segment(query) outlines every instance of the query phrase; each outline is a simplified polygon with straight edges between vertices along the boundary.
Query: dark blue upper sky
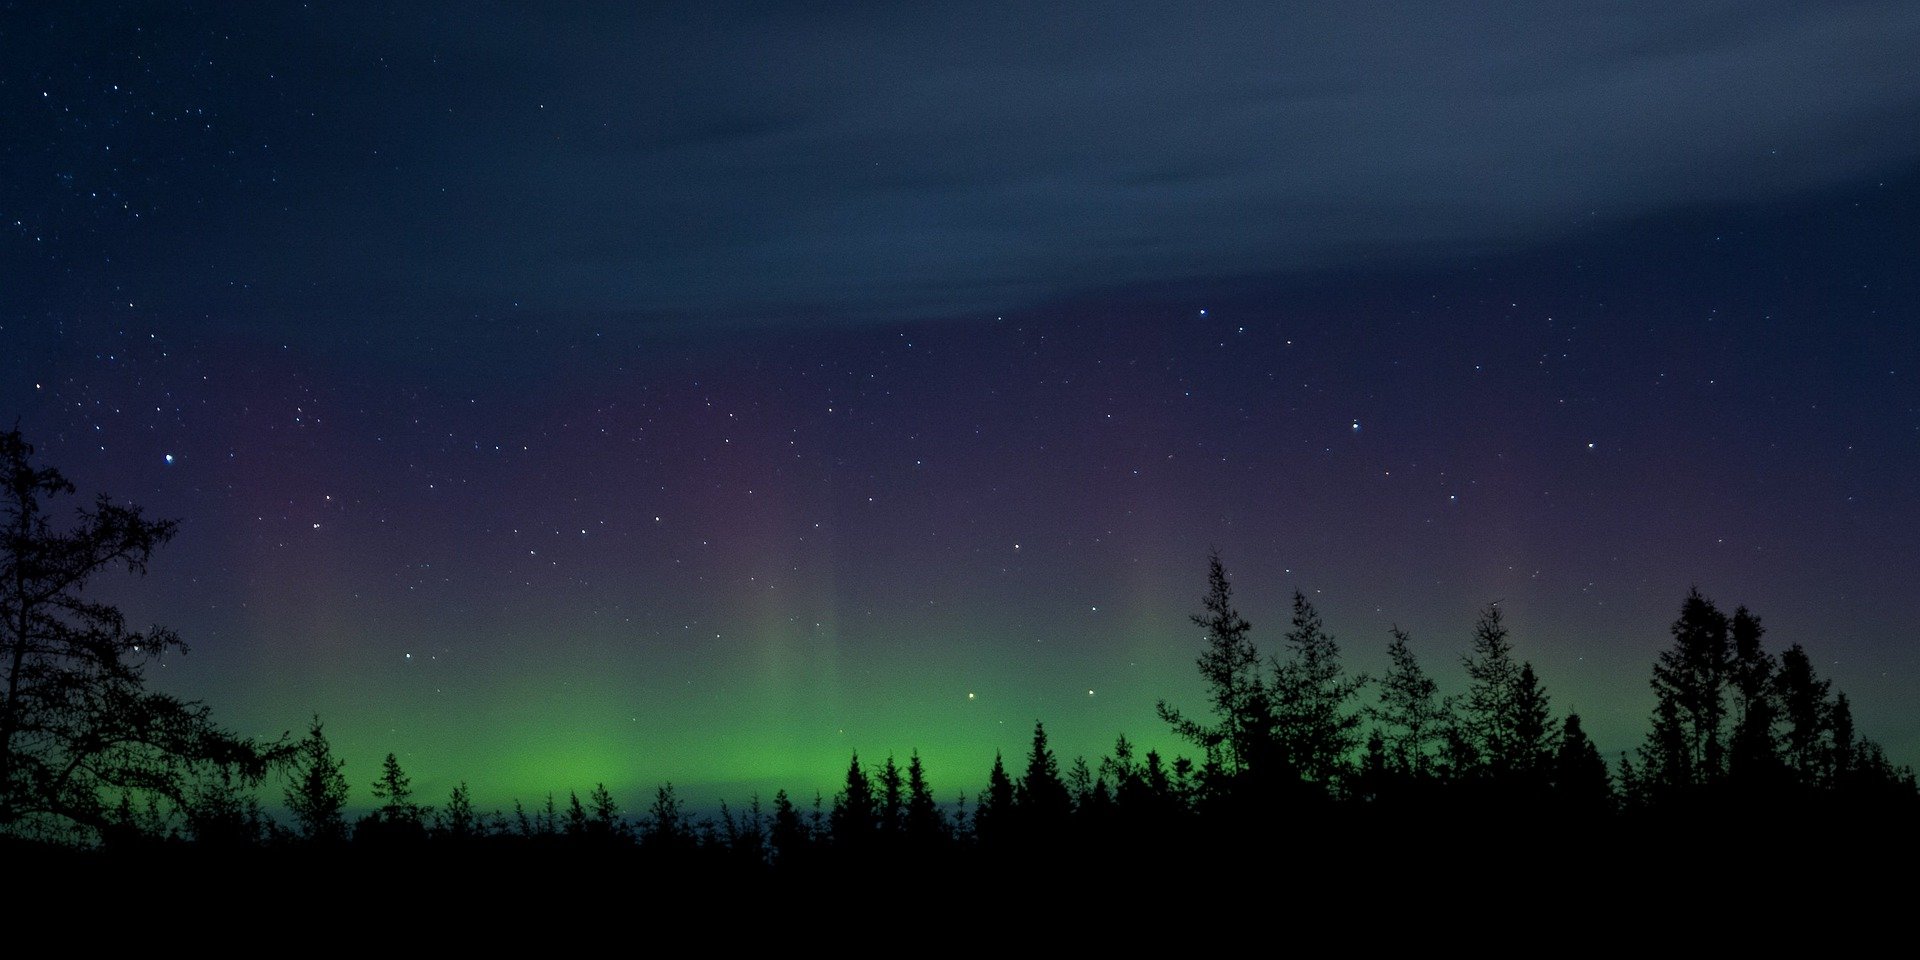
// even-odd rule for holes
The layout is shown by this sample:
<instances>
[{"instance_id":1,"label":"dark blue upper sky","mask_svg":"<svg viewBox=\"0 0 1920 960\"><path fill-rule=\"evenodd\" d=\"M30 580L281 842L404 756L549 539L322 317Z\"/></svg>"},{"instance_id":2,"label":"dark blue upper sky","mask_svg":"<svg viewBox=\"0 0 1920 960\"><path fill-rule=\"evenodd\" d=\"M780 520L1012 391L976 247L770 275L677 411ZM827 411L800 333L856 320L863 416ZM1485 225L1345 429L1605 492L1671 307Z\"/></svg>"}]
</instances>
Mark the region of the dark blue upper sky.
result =
<instances>
[{"instance_id":1,"label":"dark blue upper sky","mask_svg":"<svg viewBox=\"0 0 1920 960\"><path fill-rule=\"evenodd\" d=\"M178 310L238 308L300 328L406 317L447 335L516 307L559 322L661 325L679 334L716 324L986 317L1138 285L1268 278L1365 266L1440 265L1569 239L1699 205L1779 202L1831 187L1906 175L1920 156L1919 20L1908 3L1627 3L1595 4L850 4L138 4L71 10L10 3L5 16L3 199L15 276L52 263L80 290L120 286Z\"/></svg>"}]
</instances>

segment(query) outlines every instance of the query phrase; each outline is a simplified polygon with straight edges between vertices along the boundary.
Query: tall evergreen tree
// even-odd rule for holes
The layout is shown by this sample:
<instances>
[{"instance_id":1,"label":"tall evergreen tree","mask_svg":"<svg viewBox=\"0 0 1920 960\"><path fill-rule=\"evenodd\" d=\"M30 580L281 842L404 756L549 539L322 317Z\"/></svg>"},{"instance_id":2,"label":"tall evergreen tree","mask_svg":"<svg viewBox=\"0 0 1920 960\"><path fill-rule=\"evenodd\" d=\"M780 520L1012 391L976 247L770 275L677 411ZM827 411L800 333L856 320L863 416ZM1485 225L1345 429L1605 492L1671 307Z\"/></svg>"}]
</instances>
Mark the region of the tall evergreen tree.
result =
<instances>
[{"instance_id":1,"label":"tall evergreen tree","mask_svg":"<svg viewBox=\"0 0 1920 960\"><path fill-rule=\"evenodd\" d=\"M880 833L890 838L896 838L903 833L905 825L906 789L904 777L890 753L877 778L879 790L876 814Z\"/></svg>"},{"instance_id":2,"label":"tall evergreen tree","mask_svg":"<svg viewBox=\"0 0 1920 960\"><path fill-rule=\"evenodd\" d=\"M1775 687L1776 661L1760 646L1764 631L1759 618L1742 605L1733 615L1729 629L1733 650L1729 673L1734 701L1733 730L1729 746L1728 776L1747 782L1772 782L1782 769L1777 735L1775 731L1779 709Z\"/></svg>"},{"instance_id":3,"label":"tall evergreen tree","mask_svg":"<svg viewBox=\"0 0 1920 960\"><path fill-rule=\"evenodd\" d=\"M1812 787L1826 783L1831 753L1828 747L1830 682L1817 677L1810 658L1797 642L1781 654L1779 670L1775 678L1775 692L1786 726L1784 733L1785 760L1801 783Z\"/></svg>"},{"instance_id":4,"label":"tall evergreen tree","mask_svg":"<svg viewBox=\"0 0 1920 960\"><path fill-rule=\"evenodd\" d=\"M1067 820L1071 812L1070 793L1061 777L1057 760L1050 748L1043 724L1036 722L1025 774L1015 786L1015 807L1019 812L1019 820L1041 836L1052 836Z\"/></svg>"},{"instance_id":5,"label":"tall evergreen tree","mask_svg":"<svg viewBox=\"0 0 1920 960\"><path fill-rule=\"evenodd\" d=\"M1844 692L1837 692L1829 710L1830 758L1827 762L1830 782L1837 786L1850 778L1855 769L1859 744L1857 740L1849 700Z\"/></svg>"},{"instance_id":6,"label":"tall evergreen tree","mask_svg":"<svg viewBox=\"0 0 1920 960\"><path fill-rule=\"evenodd\" d=\"M609 842L624 839L628 833L625 823L621 818L619 805L604 783L597 783L587 802L587 812L586 835L599 842Z\"/></svg>"},{"instance_id":7,"label":"tall evergreen tree","mask_svg":"<svg viewBox=\"0 0 1920 960\"><path fill-rule=\"evenodd\" d=\"M1470 684L1456 711L1460 730L1450 740L1454 770L1503 781L1511 771L1517 750L1515 730L1515 692L1520 680L1520 664L1513 658L1512 643L1498 603L1486 606L1475 626L1470 653L1462 658Z\"/></svg>"},{"instance_id":8,"label":"tall evergreen tree","mask_svg":"<svg viewBox=\"0 0 1920 960\"><path fill-rule=\"evenodd\" d=\"M1248 636L1251 626L1233 605L1231 584L1216 550L1209 557L1209 590L1203 601L1204 612L1190 617L1192 622L1203 629L1206 648L1196 662L1208 689L1211 711L1218 722L1211 724L1186 716L1162 700L1157 705L1159 714L1177 733L1205 751L1210 767L1231 778L1252 761L1270 724L1267 695L1260 673L1260 656Z\"/></svg>"},{"instance_id":9,"label":"tall evergreen tree","mask_svg":"<svg viewBox=\"0 0 1920 960\"><path fill-rule=\"evenodd\" d=\"M423 808L412 800L413 793L409 778L402 769L395 754L390 752L383 762L381 776L372 783L373 798L380 804L376 812L379 821L391 827L404 830L423 829Z\"/></svg>"},{"instance_id":10,"label":"tall evergreen tree","mask_svg":"<svg viewBox=\"0 0 1920 960\"><path fill-rule=\"evenodd\" d=\"M349 794L349 785L343 773L344 761L334 758L319 718L314 716L307 737L297 745L292 779L285 792L286 804L305 838L316 843L334 843L345 839L345 822L343 813Z\"/></svg>"},{"instance_id":11,"label":"tall evergreen tree","mask_svg":"<svg viewBox=\"0 0 1920 960\"><path fill-rule=\"evenodd\" d=\"M905 831L908 838L918 844L925 845L945 838L948 830L945 818L930 789L921 759L916 750L911 753L907 771L907 797L905 807Z\"/></svg>"},{"instance_id":12,"label":"tall evergreen tree","mask_svg":"<svg viewBox=\"0 0 1920 960\"><path fill-rule=\"evenodd\" d=\"M1661 739L1660 749L1665 750L1668 743L1684 752L1684 758L1669 758L1666 772L1686 779L1662 784L1669 791L1722 780L1726 770L1725 743L1726 694L1733 662L1728 619L1694 587L1683 602L1681 613L1671 626L1673 645L1658 656L1651 682L1656 696L1656 729L1650 736Z\"/></svg>"},{"instance_id":13,"label":"tall evergreen tree","mask_svg":"<svg viewBox=\"0 0 1920 960\"><path fill-rule=\"evenodd\" d=\"M575 791L569 791L569 801L567 809L565 832L566 836L576 841L584 840L588 836L590 819L582 802Z\"/></svg>"},{"instance_id":14,"label":"tall evergreen tree","mask_svg":"<svg viewBox=\"0 0 1920 960\"><path fill-rule=\"evenodd\" d=\"M642 824L641 841L643 848L662 854L681 855L693 850L697 842L693 824L689 821L672 783L668 782L657 788L655 798Z\"/></svg>"},{"instance_id":15,"label":"tall evergreen tree","mask_svg":"<svg viewBox=\"0 0 1920 960\"><path fill-rule=\"evenodd\" d=\"M1015 812L1015 793L1014 786L1004 767L1003 757L997 751L987 789L978 797L973 817L973 833L978 842L988 846L1006 841Z\"/></svg>"},{"instance_id":16,"label":"tall evergreen tree","mask_svg":"<svg viewBox=\"0 0 1920 960\"><path fill-rule=\"evenodd\" d=\"M844 849L863 849L869 844L875 832L878 812L871 780L861 767L855 751L846 775L844 788L835 798L831 816L832 839L835 845Z\"/></svg>"},{"instance_id":17,"label":"tall evergreen tree","mask_svg":"<svg viewBox=\"0 0 1920 960\"><path fill-rule=\"evenodd\" d=\"M1607 764L1592 741L1584 731L1578 713L1569 713L1563 723L1552 772L1553 790L1563 808L1579 813L1596 813L1610 811L1614 801Z\"/></svg>"},{"instance_id":18,"label":"tall evergreen tree","mask_svg":"<svg viewBox=\"0 0 1920 960\"><path fill-rule=\"evenodd\" d=\"M1512 752L1509 765L1516 784L1535 789L1544 788L1551 779L1555 746L1554 732L1552 728L1549 698L1529 662L1523 662L1515 686L1512 702Z\"/></svg>"},{"instance_id":19,"label":"tall evergreen tree","mask_svg":"<svg viewBox=\"0 0 1920 960\"><path fill-rule=\"evenodd\" d=\"M785 865L792 865L802 860L811 844L811 833L805 820L784 790L778 790L774 797L774 807L770 837L775 863Z\"/></svg>"},{"instance_id":20,"label":"tall evergreen tree","mask_svg":"<svg viewBox=\"0 0 1920 960\"><path fill-rule=\"evenodd\" d=\"M1437 683L1426 675L1410 648L1408 634L1395 626L1392 630L1393 639L1388 648L1391 668L1381 680L1379 702L1371 712L1382 727L1382 764L1387 772L1416 779L1428 778L1434 771L1435 755L1442 742L1446 719L1437 695Z\"/></svg>"},{"instance_id":21,"label":"tall evergreen tree","mask_svg":"<svg viewBox=\"0 0 1920 960\"><path fill-rule=\"evenodd\" d=\"M1275 736L1288 763L1307 781L1336 788L1352 763L1352 755L1360 743L1362 714L1350 707L1368 680L1364 675L1347 676L1341 663L1338 645L1303 592L1294 592L1292 626L1285 640L1291 658L1276 662L1271 695Z\"/></svg>"},{"instance_id":22,"label":"tall evergreen tree","mask_svg":"<svg viewBox=\"0 0 1920 960\"><path fill-rule=\"evenodd\" d=\"M473 839L479 835L481 822L472 804L470 791L466 782L462 781L452 789L445 807L438 819L438 829L441 835L450 840L461 841Z\"/></svg>"}]
</instances>

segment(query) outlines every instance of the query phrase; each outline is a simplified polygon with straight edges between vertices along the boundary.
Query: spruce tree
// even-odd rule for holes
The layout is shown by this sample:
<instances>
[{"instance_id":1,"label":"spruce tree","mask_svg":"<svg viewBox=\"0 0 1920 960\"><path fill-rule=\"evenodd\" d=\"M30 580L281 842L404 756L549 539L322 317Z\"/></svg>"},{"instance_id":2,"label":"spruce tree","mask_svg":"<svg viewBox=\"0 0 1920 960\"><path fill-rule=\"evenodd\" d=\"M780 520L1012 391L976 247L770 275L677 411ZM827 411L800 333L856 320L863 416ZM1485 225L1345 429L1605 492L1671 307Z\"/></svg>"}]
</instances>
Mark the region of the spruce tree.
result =
<instances>
[{"instance_id":1,"label":"spruce tree","mask_svg":"<svg viewBox=\"0 0 1920 960\"><path fill-rule=\"evenodd\" d=\"M1733 650L1729 673L1734 699L1733 731L1729 745L1728 776L1745 783L1772 783L1782 771L1776 727L1779 709L1775 687L1777 662L1760 646L1764 631L1759 618L1742 606L1733 615L1729 629Z\"/></svg>"},{"instance_id":2,"label":"spruce tree","mask_svg":"<svg viewBox=\"0 0 1920 960\"><path fill-rule=\"evenodd\" d=\"M905 780L893 757L889 753L877 779L879 790L877 808L878 827L881 834L889 838L897 838L903 833L905 826L906 790Z\"/></svg>"},{"instance_id":3,"label":"spruce tree","mask_svg":"<svg viewBox=\"0 0 1920 960\"><path fill-rule=\"evenodd\" d=\"M1025 774L1015 786L1015 805L1021 821L1042 836L1049 836L1067 821L1072 806L1069 793L1061 777L1057 760L1050 748L1043 724L1036 722Z\"/></svg>"},{"instance_id":4,"label":"spruce tree","mask_svg":"<svg viewBox=\"0 0 1920 960\"><path fill-rule=\"evenodd\" d=\"M1269 726L1266 692L1260 673L1260 656L1248 636L1251 626L1234 607L1231 584L1216 550L1209 557L1209 590L1203 600L1203 613L1190 616L1192 622L1203 629L1206 648L1196 662L1208 690L1211 711L1218 722L1210 724L1184 715L1161 699L1156 706L1161 717L1180 735L1205 751L1210 768L1232 778L1251 763Z\"/></svg>"},{"instance_id":5,"label":"spruce tree","mask_svg":"<svg viewBox=\"0 0 1920 960\"><path fill-rule=\"evenodd\" d=\"M836 796L831 815L832 838L835 846L849 850L863 849L869 845L876 829L877 811L872 781L861 767L855 751L846 775L843 790Z\"/></svg>"},{"instance_id":6,"label":"spruce tree","mask_svg":"<svg viewBox=\"0 0 1920 960\"><path fill-rule=\"evenodd\" d=\"M1428 778L1434 771L1436 749L1441 745L1446 724L1443 710L1437 696L1437 683L1424 673L1410 647L1408 634L1396 626L1391 630L1393 639L1389 646L1390 670L1381 680L1379 702L1371 712L1381 726L1383 765L1392 774L1417 780Z\"/></svg>"},{"instance_id":7,"label":"spruce tree","mask_svg":"<svg viewBox=\"0 0 1920 960\"><path fill-rule=\"evenodd\" d=\"M452 789L444 810L438 818L439 832L449 840L462 841L475 838L480 833L480 818L476 815L467 783L463 780Z\"/></svg>"},{"instance_id":8,"label":"spruce tree","mask_svg":"<svg viewBox=\"0 0 1920 960\"><path fill-rule=\"evenodd\" d=\"M423 808L412 801L413 792L410 785L410 779L402 769L395 754L390 752L384 760L381 775L371 786L373 796L380 804L376 812L379 821L389 827L399 831L416 831L423 828Z\"/></svg>"},{"instance_id":9,"label":"spruce tree","mask_svg":"<svg viewBox=\"0 0 1920 960\"><path fill-rule=\"evenodd\" d=\"M1013 784L1005 769L1002 755L997 751L989 777L988 788L978 797L972 819L974 836L981 845L990 846L1006 842L1015 816L1015 793Z\"/></svg>"},{"instance_id":10,"label":"spruce tree","mask_svg":"<svg viewBox=\"0 0 1920 960\"><path fill-rule=\"evenodd\" d=\"M1271 693L1274 732L1286 761L1305 781L1336 788L1352 763L1352 755L1360 743L1362 715L1350 706L1368 680L1364 675L1349 676L1344 672L1337 643L1302 592L1294 592L1292 625L1285 641L1291 657L1283 662L1276 661Z\"/></svg>"},{"instance_id":11,"label":"spruce tree","mask_svg":"<svg viewBox=\"0 0 1920 960\"><path fill-rule=\"evenodd\" d=\"M905 807L905 831L908 839L922 846L945 838L947 831L946 819L930 789L921 759L916 750L911 753L907 771L907 797Z\"/></svg>"},{"instance_id":12,"label":"spruce tree","mask_svg":"<svg viewBox=\"0 0 1920 960\"><path fill-rule=\"evenodd\" d=\"M296 747L293 777L285 792L286 804L305 838L315 843L335 843L345 839L345 822L343 813L349 794L349 786L343 772L344 761L334 758L319 718L314 716L308 734Z\"/></svg>"},{"instance_id":13,"label":"spruce tree","mask_svg":"<svg viewBox=\"0 0 1920 960\"><path fill-rule=\"evenodd\" d=\"M1785 722L1784 747L1786 762L1803 785L1818 786L1826 783L1831 755L1828 747L1830 682L1817 677L1810 658L1797 642L1781 654L1779 670L1775 678L1775 693Z\"/></svg>"},{"instance_id":14,"label":"spruce tree","mask_svg":"<svg viewBox=\"0 0 1920 960\"><path fill-rule=\"evenodd\" d=\"M1725 741L1726 695L1733 659L1728 619L1694 587L1683 602L1681 613L1671 626L1673 645L1658 656L1651 681L1656 697L1656 729L1649 735L1662 741L1657 750L1679 749L1685 756L1664 758L1660 775L1684 778L1660 785L1669 792L1722 780L1726 770Z\"/></svg>"},{"instance_id":15,"label":"spruce tree","mask_svg":"<svg viewBox=\"0 0 1920 960\"><path fill-rule=\"evenodd\" d=\"M1510 775L1516 751L1514 694L1520 680L1520 666L1513 657L1512 642L1498 603L1487 605L1476 623L1470 653L1463 657L1463 664L1471 684L1463 699L1458 701L1459 734L1450 740L1456 772L1471 773L1483 779L1503 781Z\"/></svg>"},{"instance_id":16,"label":"spruce tree","mask_svg":"<svg viewBox=\"0 0 1920 960\"><path fill-rule=\"evenodd\" d=\"M1577 814L1597 813L1611 811L1614 800L1607 765L1592 741L1584 731L1578 713L1569 713L1563 724L1553 765L1552 784L1555 795L1562 807Z\"/></svg>"}]
</instances>

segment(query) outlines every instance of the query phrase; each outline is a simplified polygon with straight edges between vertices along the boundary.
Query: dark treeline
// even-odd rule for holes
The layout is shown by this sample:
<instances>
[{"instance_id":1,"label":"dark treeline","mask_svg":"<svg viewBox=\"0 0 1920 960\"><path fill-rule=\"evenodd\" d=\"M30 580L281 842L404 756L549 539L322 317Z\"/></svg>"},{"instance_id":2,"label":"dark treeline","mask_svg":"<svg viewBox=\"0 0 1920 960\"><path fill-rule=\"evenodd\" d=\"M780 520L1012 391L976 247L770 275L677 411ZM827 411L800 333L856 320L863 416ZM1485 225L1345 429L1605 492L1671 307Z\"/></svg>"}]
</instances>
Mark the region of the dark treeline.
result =
<instances>
[{"instance_id":1,"label":"dark treeline","mask_svg":"<svg viewBox=\"0 0 1920 960\"><path fill-rule=\"evenodd\" d=\"M1263 654L1234 604L1231 582L1216 554L1196 622L1206 637L1197 662L1207 696L1203 704L1160 704L1160 714L1194 755L1166 757L1119 736L1105 757L1062 760L1038 721L1026 751L977 771L927 771L918 754L852 757L834 795L750 797L711 816L693 816L668 783L643 798L617 798L602 784L482 812L464 782L442 798L419 797L394 754L364 788L375 808L350 819L351 785L316 716L302 738L263 742L230 736L211 723L205 708L144 690L141 667L179 642L165 631L130 632L116 610L78 597L90 575L118 565L138 570L173 528L102 499L70 531L51 528L42 501L73 492L56 471L35 469L19 433L0 434L8 513L2 585L7 699L0 706L0 833L17 864L25 857L274 858L301 864L395 858L437 864L626 863L672 877L780 878L882 869L1035 878L1049 871L1178 871L1286 862L1316 878L1325 897L1384 862L1410 876L1506 874L1514 859L1569 858L1595 877L1687 860L1778 869L1854 841L1911 850L1920 799L1913 777L1855 729L1847 697L1821 678L1798 643L1771 653L1760 618L1743 607L1727 614L1696 589L1684 598L1650 677L1656 700L1643 743L1608 762L1572 713L1556 714L1545 682L1520 658L1498 604L1483 609L1462 662L1465 691L1443 698L1406 632L1391 632L1387 673L1369 678L1345 669L1339 644L1299 592L1279 651ZM941 801L936 774L966 784ZM284 801L284 819L268 815L262 792Z\"/></svg>"}]
</instances>

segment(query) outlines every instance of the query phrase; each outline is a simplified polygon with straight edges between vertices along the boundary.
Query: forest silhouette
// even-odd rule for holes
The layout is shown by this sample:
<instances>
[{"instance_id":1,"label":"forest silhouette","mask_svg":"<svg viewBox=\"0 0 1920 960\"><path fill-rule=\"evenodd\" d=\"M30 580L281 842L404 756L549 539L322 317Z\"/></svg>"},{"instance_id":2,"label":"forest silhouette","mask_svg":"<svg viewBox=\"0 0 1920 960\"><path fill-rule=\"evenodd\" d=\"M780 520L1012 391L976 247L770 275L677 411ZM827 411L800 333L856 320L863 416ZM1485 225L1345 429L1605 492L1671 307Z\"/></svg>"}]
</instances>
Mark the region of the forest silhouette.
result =
<instances>
[{"instance_id":1,"label":"forest silhouette","mask_svg":"<svg viewBox=\"0 0 1920 960\"><path fill-rule=\"evenodd\" d=\"M643 798L617 798L606 788L543 795L495 812L478 809L464 781L443 798L420 797L393 753L372 782L350 783L318 716L298 739L252 740L222 730L207 707L146 689L143 669L182 644L167 630L132 631L119 611L83 594L89 579L116 568L140 573L176 528L102 496L63 527L56 504L76 490L58 471L37 465L19 430L0 433L5 548L0 560L0 847L13 877L109 864L278 865L304 874L403 862L448 876L473 868L546 870L573 863L676 883L886 875L986 877L1001 885L1041 884L1067 876L1221 882L1254 865L1281 865L1302 902L1448 884L1461 893L1479 882L1541 896L1551 876L1648 881L1705 869L1731 877L1748 868L1807 883L1833 866L1914 849L1920 802L1914 775L1855 729L1850 705L1798 643L1770 652L1761 618L1743 606L1727 613L1695 588L1683 598L1649 678L1656 699L1643 742L1608 762L1573 713L1556 714L1546 684L1516 651L1499 604L1485 606L1461 663L1468 687L1445 698L1403 631L1392 631L1387 672L1374 678L1352 672L1311 602L1298 592L1280 651L1261 652L1233 601L1233 584L1218 553L1211 555L1196 624L1205 636L1197 661L1205 702L1159 704L1159 713L1192 754L1168 757L1119 736L1103 758L1062 760L1038 720L1024 756L995 756L981 783L948 796L975 771L940 771L942 795L918 754L851 757L834 795L750 797L708 816L692 813L669 782ZM350 817L356 795L371 798L371 811Z\"/></svg>"}]
</instances>

